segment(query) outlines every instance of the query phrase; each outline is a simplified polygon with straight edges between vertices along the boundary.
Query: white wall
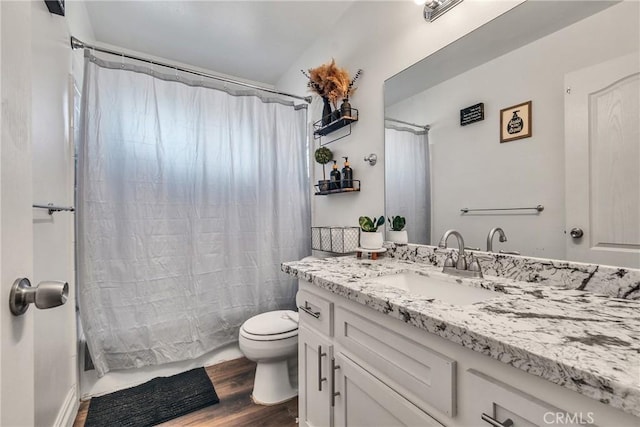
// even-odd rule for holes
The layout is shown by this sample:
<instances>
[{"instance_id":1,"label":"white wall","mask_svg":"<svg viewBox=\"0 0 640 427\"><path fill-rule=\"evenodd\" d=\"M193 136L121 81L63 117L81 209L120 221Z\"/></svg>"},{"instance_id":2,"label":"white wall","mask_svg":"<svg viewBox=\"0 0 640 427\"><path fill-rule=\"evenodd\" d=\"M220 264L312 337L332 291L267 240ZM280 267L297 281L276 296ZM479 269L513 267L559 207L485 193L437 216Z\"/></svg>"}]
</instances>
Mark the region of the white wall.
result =
<instances>
[{"instance_id":1,"label":"white wall","mask_svg":"<svg viewBox=\"0 0 640 427\"><path fill-rule=\"evenodd\" d=\"M70 90L70 78L72 67L72 55L69 41L70 33L73 27L89 38L92 32L86 26L84 4L79 2L67 2L66 17L50 14L43 1L35 1L31 3L32 25L32 87L33 203L74 206L74 149L70 129L70 117L73 99ZM78 404L78 368L75 307L74 224L73 212L60 212L49 215L46 210L33 209L34 272L32 282L36 284L44 280L61 280L70 283L69 298L65 305L47 310L38 310L33 307L35 323L34 360L35 409L35 425L68 425L73 422Z\"/></svg>"},{"instance_id":2,"label":"white wall","mask_svg":"<svg viewBox=\"0 0 640 427\"><path fill-rule=\"evenodd\" d=\"M462 3L432 23L425 22L422 16L422 8L409 1L394 2L394 7L390 11L389 2L355 2L334 27L327 29L325 38L316 42L311 48L307 49L283 76L276 86L281 90L293 93L301 93L305 90L307 81L299 70L308 69L329 61L333 56L339 66L349 69L352 75L359 67L365 71L357 84L358 90L351 100L352 107L359 109L360 119L353 127L351 136L328 145L338 159L342 156L349 156L354 173L354 178L362 181L361 193L314 196L312 224L316 226L333 225L357 225L360 215L384 215L384 163L383 86L384 80L515 6L522 1L477 1L469 0ZM309 121L319 120L323 103L315 99L309 112ZM313 161L312 184L322 177L322 167ZM372 167L363 161L363 157L371 153L378 154L378 164ZM311 153L319 146L316 140Z\"/></svg>"},{"instance_id":3,"label":"white wall","mask_svg":"<svg viewBox=\"0 0 640 427\"><path fill-rule=\"evenodd\" d=\"M505 230L509 241L503 244L494 239L494 249L516 250L528 255L547 258L565 259L564 142L564 75L569 72L638 50L638 28L639 2L626 2L615 6L440 84L391 107L389 115L411 121L427 122L432 126L429 134L432 158L433 239L438 239L446 229L453 228L461 231L468 246L484 248L487 233L492 227L499 226ZM533 117L533 137L499 144L499 110L532 99ZM459 210L464 207L500 207L533 206L544 204L545 210L540 214L480 215L460 215ZM463 127L459 126L459 109L478 103L485 103L485 120Z\"/></svg>"}]
</instances>

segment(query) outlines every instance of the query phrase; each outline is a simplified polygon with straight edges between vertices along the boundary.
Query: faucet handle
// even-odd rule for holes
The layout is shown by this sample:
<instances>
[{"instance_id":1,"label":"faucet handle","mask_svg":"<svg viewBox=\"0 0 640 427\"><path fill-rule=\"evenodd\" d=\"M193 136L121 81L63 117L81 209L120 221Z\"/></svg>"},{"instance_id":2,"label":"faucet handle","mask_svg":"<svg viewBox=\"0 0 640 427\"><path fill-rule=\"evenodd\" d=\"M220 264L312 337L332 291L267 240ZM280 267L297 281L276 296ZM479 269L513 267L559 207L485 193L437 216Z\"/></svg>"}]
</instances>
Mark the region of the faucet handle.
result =
<instances>
[{"instance_id":1,"label":"faucet handle","mask_svg":"<svg viewBox=\"0 0 640 427\"><path fill-rule=\"evenodd\" d=\"M482 272L481 266L477 258L473 256L473 254L472 253L468 269L469 271L474 272L474 276L482 278L483 277Z\"/></svg>"},{"instance_id":2,"label":"faucet handle","mask_svg":"<svg viewBox=\"0 0 640 427\"><path fill-rule=\"evenodd\" d=\"M456 263L456 269L459 270L467 270L467 261L464 255L460 253L458 255L458 259Z\"/></svg>"},{"instance_id":3,"label":"faucet handle","mask_svg":"<svg viewBox=\"0 0 640 427\"><path fill-rule=\"evenodd\" d=\"M444 262L444 267L454 267L454 264L451 251L449 252Z\"/></svg>"}]
</instances>

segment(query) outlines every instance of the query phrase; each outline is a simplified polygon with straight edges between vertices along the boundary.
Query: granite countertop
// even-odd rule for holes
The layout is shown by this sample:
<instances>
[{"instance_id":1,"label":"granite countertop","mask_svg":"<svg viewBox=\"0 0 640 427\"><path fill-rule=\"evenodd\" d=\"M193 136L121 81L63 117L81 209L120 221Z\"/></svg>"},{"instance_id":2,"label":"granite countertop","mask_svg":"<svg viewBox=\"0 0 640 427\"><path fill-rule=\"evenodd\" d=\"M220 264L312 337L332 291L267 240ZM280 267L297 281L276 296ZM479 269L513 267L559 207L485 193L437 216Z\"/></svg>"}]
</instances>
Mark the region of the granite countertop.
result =
<instances>
[{"instance_id":1,"label":"granite countertop","mask_svg":"<svg viewBox=\"0 0 640 427\"><path fill-rule=\"evenodd\" d=\"M429 265L389 258L384 258L374 261L348 256L306 261L288 262L282 264L282 271L317 286L478 352L632 414L640 418L640 301L613 298L589 292L495 277L480 279L460 279L466 284L496 291L498 297L465 306L453 305L373 282L372 278L409 271L425 275L440 275L440 268Z\"/></svg>"}]
</instances>

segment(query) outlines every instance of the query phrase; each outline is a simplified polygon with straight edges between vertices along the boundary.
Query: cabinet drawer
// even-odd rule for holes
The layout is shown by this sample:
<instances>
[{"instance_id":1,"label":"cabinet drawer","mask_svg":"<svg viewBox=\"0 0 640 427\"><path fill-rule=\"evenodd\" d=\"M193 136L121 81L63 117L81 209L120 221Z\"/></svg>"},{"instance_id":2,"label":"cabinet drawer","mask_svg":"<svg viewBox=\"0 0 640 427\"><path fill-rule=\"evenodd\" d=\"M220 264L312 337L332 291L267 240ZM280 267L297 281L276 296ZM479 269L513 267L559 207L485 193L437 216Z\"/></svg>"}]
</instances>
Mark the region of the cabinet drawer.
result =
<instances>
[{"instance_id":1,"label":"cabinet drawer","mask_svg":"<svg viewBox=\"0 0 640 427\"><path fill-rule=\"evenodd\" d=\"M333 303L324 298L305 290L301 290L297 292L296 300L299 311L299 316L301 324L312 328L329 337L333 335Z\"/></svg>"},{"instance_id":2,"label":"cabinet drawer","mask_svg":"<svg viewBox=\"0 0 640 427\"><path fill-rule=\"evenodd\" d=\"M377 377L417 406L428 412L434 408L451 417L456 415L455 378L456 362L402 335L398 332L381 325L341 307L337 307L335 312L336 332L336 339L343 347L363 361L366 366L371 367Z\"/></svg>"},{"instance_id":3,"label":"cabinet drawer","mask_svg":"<svg viewBox=\"0 0 640 427\"><path fill-rule=\"evenodd\" d=\"M570 414L552 405L542 401L524 392L475 370L468 370L465 375L468 375L470 395L474 397L469 404L471 411L465 414L468 420L476 425L489 427L493 425L491 419L506 425L510 424L514 427L527 427L556 425L571 426L587 425L594 426L593 413L578 413ZM506 420L512 420L511 424Z\"/></svg>"}]
</instances>

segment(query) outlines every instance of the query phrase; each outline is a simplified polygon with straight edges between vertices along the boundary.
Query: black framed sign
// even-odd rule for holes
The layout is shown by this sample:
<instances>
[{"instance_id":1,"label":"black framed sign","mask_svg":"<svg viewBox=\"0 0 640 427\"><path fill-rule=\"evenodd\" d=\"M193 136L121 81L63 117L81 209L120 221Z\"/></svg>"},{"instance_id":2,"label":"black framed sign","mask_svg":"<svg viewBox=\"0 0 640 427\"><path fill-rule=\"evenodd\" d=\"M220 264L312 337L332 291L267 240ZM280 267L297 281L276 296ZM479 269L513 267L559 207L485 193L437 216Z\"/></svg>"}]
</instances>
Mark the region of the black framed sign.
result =
<instances>
[{"instance_id":1,"label":"black framed sign","mask_svg":"<svg viewBox=\"0 0 640 427\"><path fill-rule=\"evenodd\" d=\"M460 125L465 126L469 124L484 120L484 103L479 103L474 105L460 110Z\"/></svg>"}]
</instances>

